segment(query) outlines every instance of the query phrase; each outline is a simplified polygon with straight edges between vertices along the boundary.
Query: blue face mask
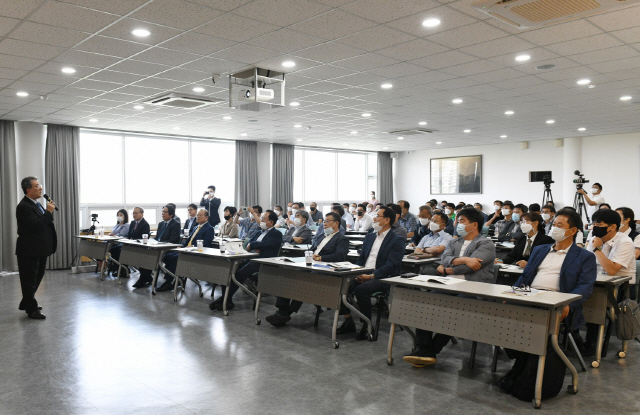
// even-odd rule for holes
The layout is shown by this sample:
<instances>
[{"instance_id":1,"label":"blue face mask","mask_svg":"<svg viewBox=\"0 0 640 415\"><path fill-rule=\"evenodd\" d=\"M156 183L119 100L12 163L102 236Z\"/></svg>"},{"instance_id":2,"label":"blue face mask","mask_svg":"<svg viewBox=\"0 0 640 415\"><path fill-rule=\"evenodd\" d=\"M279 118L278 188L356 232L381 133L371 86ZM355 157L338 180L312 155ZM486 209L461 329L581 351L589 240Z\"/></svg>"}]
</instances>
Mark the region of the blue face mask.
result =
<instances>
[{"instance_id":1,"label":"blue face mask","mask_svg":"<svg viewBox=\"0 0 640 415\"><path fill-rule=\"evenodd\" d=\"M460 237L464 238L468 233L466 230L466 225L460 224L458 224L456 228L457 233Z\"/></svg>"},{"instance_id":2,"label":"blue face mask","mask_svg":"<svg viewBox=\"0 0 640 415\"><path fill-rule=\"evenodd\" d=\"M513 213L512 216L512 220L515 222L519 222L520 220L520 215L516 213Z\"/></svg>"}]
</instances>

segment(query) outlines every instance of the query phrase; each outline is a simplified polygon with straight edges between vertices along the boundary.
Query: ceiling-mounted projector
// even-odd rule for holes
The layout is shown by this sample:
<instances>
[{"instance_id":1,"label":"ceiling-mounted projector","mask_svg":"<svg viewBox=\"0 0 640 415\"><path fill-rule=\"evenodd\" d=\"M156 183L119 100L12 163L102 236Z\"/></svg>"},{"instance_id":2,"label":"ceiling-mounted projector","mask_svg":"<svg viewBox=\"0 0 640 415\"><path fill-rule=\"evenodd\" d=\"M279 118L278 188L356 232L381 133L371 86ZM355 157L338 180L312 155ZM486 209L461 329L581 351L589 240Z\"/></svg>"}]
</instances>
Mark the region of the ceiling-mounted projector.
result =
<instances>
[{"instance_id":1,"label":"ceiling-mounted projector","mask_svg":"<svg viewBox=\"0 0 640 415\"><path fill-rule=\"evenodd\" d=\"M275 95L274 90L263 88L247 88L239 92L239 101L261 102L269 101L274 99Z\"/></svg>"}]
</instances>

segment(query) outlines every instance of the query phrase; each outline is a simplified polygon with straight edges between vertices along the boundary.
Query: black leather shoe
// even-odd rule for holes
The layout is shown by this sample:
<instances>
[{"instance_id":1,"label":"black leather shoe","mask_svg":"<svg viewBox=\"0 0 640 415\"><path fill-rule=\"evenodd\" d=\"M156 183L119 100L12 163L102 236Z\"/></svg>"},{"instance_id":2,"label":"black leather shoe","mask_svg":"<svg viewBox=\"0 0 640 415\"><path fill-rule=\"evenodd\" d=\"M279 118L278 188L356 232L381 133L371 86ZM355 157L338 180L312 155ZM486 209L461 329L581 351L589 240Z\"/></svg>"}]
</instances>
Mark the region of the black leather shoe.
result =
<instances>
[{"instance_id":1,"label":"black leather shoe","mask_svg":"<svg viewBox=\"0 0 640 415\"><path fill-rule=\"evenodd\" d=\"M594 344L585 341L581 348L580 346L579 348L580 352L583 357L590 357L595 355L596 347Z\"/></svg>"},{"instance_id":2,"label":"black leather shoe","mask_svg":"<svg viewBox=\"0 0 640 415\"><path fill-rule=\"evenodd\" d=\"M365 323L358 334L357 333L356 340L360 341L364 340L368 340L368 335L369 337L368 331L368 327Z\"/></svg>"},{"instance_id":3,"label":"black leather shoe","mask_svg":"<svg viewBox=\"0 0 640 415\"><path fill-rule=\"evenodd\" d=\"M211 302L209 305L210 310L216 310L216 304L220 303L221 304L223 300L224 297L219 297L219 298Z\"/></svg>"},{"instance_id":4,"label":"black leather shoe","mask_svg":"<svg viewBox=\"0 0 640 415\"><path fill-rule=\"evenodd\" d=\"M215 304L215 306L214 306L216 310L223 311L223 301L219 301L221 302ZM233 302L229 299L228 298L227 305L227 310L232 310L235 306Z\"/></svg>"},{"instance_id":5,"label":"black leather shoe","mask_svg":"<svg viewBox=\"0 0 640 415\"><path fill-rule=\"evenodd\" d=\"M513 385L515 381L518 376L518 373L512 369L504 376L498 381L498 386L507 393L510 393L513 387Z\"/></svg>"},{"instance_id":6,"label":"black leather shoe","mask_svg":"<svg viewBox=\"0 0 640 415\"><path fill-rule=\"evenodd\" d=\"M142 278L139 278L137 282L133 284L133 287L136 288L141 288L146 287L146 286L151 284L152 281L149 281Z\"/></svg>"},{"instance_id":7,"label":"black leather shoe","mask_svg":"<svg viewBox=\"0 0 640 415\"><path fill-rule=\"evenodd\" d=\"M174 287L174 285L172 282L166 281L161 285L161 286L156 289L157 292L161 292L172 291Z\"/></svg>"},{"instance_id":8,"label":"black leather shoe","mask_svg":"<svg viewBox=\"0 0 640 415\"><path fill-rule=\"evenodd\" d=\"M352 333L356 332L356 326L353 320L349 319L344 321L342 325L337 328L336 333L337 334L341 335L342 334Z\"/></svg>"},{"instance_id":9,"label":"black leather shoe","mask_svg":"<svg viewBox=\"0 0 640 415\"><path fill-rule=\"evenodd\" d=\"M270 323L272 325L276 327L281 327L285 326L287 322L291 320L291 318L289 314L285 312L281 311L278 311L272 315L266 317L266 321Z\"/></svg>"},{"instance_id":10,"label":"black leather shoe","mask_svg":"<svg viewBox=\"0 0 640 415\"><path fill-rule=\"evenodd\" d=\"M29 313L28 312L28 317L32 319L38 319L42 320L46 318L46 316L39 311L41 310L36 310Z\"/></svg>"}]
</instances>

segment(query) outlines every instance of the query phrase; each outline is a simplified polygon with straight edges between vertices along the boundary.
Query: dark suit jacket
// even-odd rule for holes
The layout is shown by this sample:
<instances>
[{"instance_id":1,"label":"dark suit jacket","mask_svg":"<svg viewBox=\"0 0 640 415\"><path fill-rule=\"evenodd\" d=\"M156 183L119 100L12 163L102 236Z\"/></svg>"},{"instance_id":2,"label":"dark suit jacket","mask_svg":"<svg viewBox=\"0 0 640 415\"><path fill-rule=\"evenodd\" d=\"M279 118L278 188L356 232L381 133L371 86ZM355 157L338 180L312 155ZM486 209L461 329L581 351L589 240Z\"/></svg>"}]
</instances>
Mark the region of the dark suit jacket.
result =
<instances>
[{"instance_id":1,"label":"dark suit jacket","mask_svg":"<svg viewBox=\"0 0 640 415\"><path fill-rule=\"evenodd\" d=\"M345 236L339 232L334 235L330 239L318 254L322 257L322 262L341 262L346 260L349 250L349 241ZM315 243L311 246L310 250L315 252L315 251L322 241L326 238L325 234L321 234L317 239Z\"/></svg>"},{"instance_id":2,"label":"dark suit jacket","mask_svg":"<svg viewBox=\"0 0 640 415\"><path fill-rule=\"evenodd\" d=\"M142 239L142 235L145 234L150 235L150 227L147 221L143 217L139 222L139 223L136 229L136 221L135 220L130 223L129 230L128 239Z\"/></svg>"},{"instance_id":3,"label":"dark suit jacket","mask_svg":"<svg viewBox=\"0 0 640 415\"><path fill-rule=\"evenodd\" d=\"M401 265L405 249L405 240L390 229L383 241L377 255L374 274L375 278L382 279L401 273ZM378 233L369 233L364 237L361 253L356 262L357 265L364 266L368 258Z\"/></svg>"},{"instance_id":4,"label":"dark suit jacket","mask_svg":"<svg viewBox=\"0 0 640 415\"><path fill-rule=\"evenodd\" d=\"M527 241L527 237L524 237L517 240L513 250L503 259L503 263L508 264L512 264L522 260L529 261L530 255L526 257L523 254L526 247ZM539 231L534 240L530 252L532 253L534 248L541 245L545 245L554 244L554 240L550 237Z\"/></svg>"},{"instance_id":5,"label":"dark suit jacket","mask_svg":"<svg viewBox=\"0 0 640 415\"><path fill-rule=\"evenodd\" d=\"M172 219L168 223L168 228L164 229L166 225L166 222L161 222L158 228L155 239L161 242L180 243L181 239L181 230L180 225L177 221Z\"/></svg>"},{"instance_id":6,"label":"dark suit jacket","mask_svg":"<svg viewBox=\"0 0 640 415\"><path fill-rule=\"evenodd\" d=\"M453 236L454 234L454 225L453 227L454 222L455 221L450 218L448 218L448 221L446 226L444 230L447 234L448 233Z\"/></svg>"},{"instance_id":7,"label":"dark suit jacket","mask_svg":"<svg viewBox=\"0 0 640 415\"><path fill-rule=\"evenodd\" d=\"M280 231L272 227L261 241L257 241L262 232L258 232L253 236L249 242L249 247L251 251L260 250L259 255L260 258L269 258L278 256L282 243L283 236Z\"/></svg>"},{"instance_id":8,"label":"dark suit jacket","mask_svg":"<svg viewBox=\"0 0 640 415\"><path fill-rule=\"evenodd\" d=\"M189 233L190 235L192 231L197 225L197 221L195 216L192 221L191 220L191 218L186 219L183 227L183 231L185 229L189 229ZM191 222L191 225L189 226L188 227L190 220Z\"/></svg>"},{"instance_id":9,"label":"dark suit jacket","mask_svg":"<svg viewBox=\"0 0 640 415\"><path fill-rule=\"evenodd\" d=\"M16 247L15 254L20 256L35 257L44 257L49 256L55 252L57 247L57 236L53 220L53 215L43 207L44 215L34 202L25 196L16 207L16 212L18 237Z\"/></svg>"},{"instance_id":10,"label":"dark suit jacket","mask_svg":"<svg viewBox=\"0 0 640 415\"><path fill-rule=\"evenodd\" d=\"M203 247L210 247L212 243L215 236L215 229L207 221L198 232L192 242L192 246L196 246L198 240L203 240ZM197 227L197 223L191 230L188 237L182 243L183 247L187 246L194 232Z\"/></svg>"},{"instance_id":11,"label":"dark suit jacket","mask_svg":"<svg viewBox=\"0 0 640 415\"><path fill-rule=\"evenodd\" d=\"M589 298L592 293L597 274L596 258L593 253L585 249L580 248L574 243L570 248L563 263L560 271L559 282L560 291L564 293L581 294L582 298L571 303L570 306L572 329L576 329L582 326L585 322L582 309L582 304ZM551 244L547 245L541 245L535 248L524 270L522 275L515 284L515 286L525 285L530 286L535 278L539 267L550 251Z\"/></svg>"},{"instance_id":12,"label":"dark suit jacket","mask_svg":"<svg viewBox=\"0 0 640 415\"><path fill-rule=\"evenodd\" d=\"M221 199L215 197L212 199L205 198L203 197L199 205L203 207L209 212L209 223L213 225L220 223L219 208L221 203Z\"/></svg>"}]
</instances>

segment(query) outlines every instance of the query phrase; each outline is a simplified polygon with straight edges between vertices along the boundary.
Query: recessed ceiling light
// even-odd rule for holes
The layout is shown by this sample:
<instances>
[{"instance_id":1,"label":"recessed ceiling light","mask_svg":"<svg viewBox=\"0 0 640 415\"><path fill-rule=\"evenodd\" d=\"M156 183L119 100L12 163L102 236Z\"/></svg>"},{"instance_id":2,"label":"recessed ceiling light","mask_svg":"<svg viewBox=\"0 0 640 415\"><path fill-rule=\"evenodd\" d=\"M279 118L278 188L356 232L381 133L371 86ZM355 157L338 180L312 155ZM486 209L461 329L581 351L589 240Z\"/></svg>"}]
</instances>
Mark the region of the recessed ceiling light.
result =
<instances>
[{"instance_id":1,"label":"recessed ceiling light","mask_svg":"<svg viewBox=\"0 0 640 415\"><path fill-rule=\"evenodd\" d=\"M521 55L516 56L515 60L521 62L527 61L531 58L530 55L523 54Z\"/></svg>"},{"instance_id":2,"label":"recessed ceiling light","mask_svg":"<svg viewBox=\"0 0 640 415\"><path fill-rule=\"evenodd\" d=\"M399 140L403 140L405 138L401 136L396 138Z\"/></svg>"},{"instance_id":3,"label":"recessed ceiling light","mask_svg":"<svg viewBox=\"0 0 640 415\"><path fill-rule=\"evenodd\" d=\"M20 91L15 94L20 97L25 97L29 96L28 92Z\"/></svg>"},{"instance_id":4,"label":"recessed ceiling light","mask_svg":"<svg viewBox=\"0 0 640 415\"><path fill-rule=\"evenodd\" d=\"M72 74L76 72L77 71L73 68L69 67L64 67L60 70L64 73L68 74Z\"/></svg>"},{"instance_id":5,"label":"recessed ceiling light","mask_svg":"<svg viewBox=\"0 0 640 415\"><path fill-rule=\"evenodd\" d=\"M577 82L578 85L585 85L590 84L591 80L586 78L582 79L579 79Z\"/></svg>"},{"instance_id":6,"label":"recessed ceiling light","mask_svg":"<svg viewBox=\"0 0 640 415\"><path fill-rule=\"evenodd\" d=\"M595 88L595 85L591 84L587 86L589 87L587 88L593 89L591 88Z\"/></svg>"},{"instance_id":7,"label":"recessed ceiling light","mask_svg":"<svg viewBox=\"0 0 640 415\"><path fill-rule=\"evenodd\" d=\"M547 124L551 124L555 123L555 120L551 119L550 119L546 121Z\"/></svg>"},{"instance_id":8,"label":"recessed ceiling light","mask_svg":"<svg viewBox=\"0 0 640 415\"><path fill-rule=\"evenodd\" d=\"M300 138L299 138L295 141L300 142L304 140Z\"/></svg>"},{"instance_id":9,"label":"recessed ceiling light","mask_svg":"<svg viewBox=\"0 0 640 415\"><path fill-rule=\"evenodd\" d=\"M437 18L429 18L425 20L422 23L423 26L428 28L437 27L442 22Z\"/></svg>"},{"instance_id":10,"label":"recessed ceiling light","mask_svg":"<svg viewBox=\"0 0 640 415\"><path fill-rule=\"evenodd\" d=\"M247 133L242 133L240 134L242 137L246 137L247 135Z\"/></svg>"},{"instance_id":11,"label":"recessed ceiling light","mask_svg":"<svg viewBox=\"0 0 640 415\"><path fill-rule=\"evenodd\" d=\"M513 115L514 113L514 111L510 110L507 111L506 110L504 114L507 115Z\"/></svg>"},{"instance_id":12,"label":"recessed ceiling light","mask_svg":"<svg viewBox=\"0 0 640 415\"><path fill-rule=\"evenodd\" d=\"M470 129L466 129L465 128L464 133L469 133L472 131Z\"/></svg>"},{"instance_id":13,"label":"recessed ceiling light","mask_svg":"<svg viewBox=\"0 0 640 415\"><path fill-rule=\"evenodd\" d=\"M351 130L350 134L355 134L353 135L358 134L358 131L354 131L356 130L352 131Z\"/></svg>"},{"instance_id":14,"label":"recessed ceiling light","mask_svg":"<svg viewBox=\"0 0 640 415\"><path fill-rule=\"evenodd\" d=\"M435 143L438 144L438 145L443 143L440 141L439 141Z\"/></svg>"},{"instance_id":15,"label":"recessed ceiling light","mask_svg":"<svg viewBox=\"0 0 640 415\"><path fill-rule=\"evenodd\" d=\"M204 92L206 90L202 87L194 87L192 90L195 92L200 93L200 92Z\"/></svg>"},{"instance_id":16,"label":"recessed ceiling light","mask_svg":"<svg viewBox=\"0 0 640 415\"><path fill-rule=\"evenodd\" d=\"M177 131L181 129L181 127L172 127L174 128L172 129Z\"/></svg>"},{"instance_id":17,"label":"recessed ceiling light","mask_svg":"<svg viewBox=\"0 0 640 415\"><path fill-rule=\"evenodd\" d=\"M140 110L144 109L144 106L141 105L137 105L133 107L135 108L133 109Z\"/></svg>"},{"instance_id":18,"label":"recessed ceiling light","mask_svg":"<svg viewBox=\"0 0 640 415\"><path fill-rule=\"evenodd\" d=\"M233 118L230 116L223 116L223 120L230 120Z\"/></svg>"},{"instance_id":19,"label":"recessed ceiling light","mask_svg":"<svg viewBox=\"0 0 640 415\"><path fill-rule=\"evenodd\" d=\"M136 29L131 32L134 36L141 37L147 37L151 34L150 33L148 30L143 29Z\"/></svg>"},{"instance_id":20,"label":"recessed ceiling light","mask_svg":"<svg viewBox=\"0 0 640 415\"><path fill-rule=\"evenodd\" d=\"M298 124L294 125L294 128L302 128L302 125Z\"/></svg>"},{"instance_id":21,"label":"recessed ceiling light","mask_svg":"<svg viewBox=\"0 0 640 415\"><path fill-rule=\"evenodd\" d=\"M371 117L371 114L369 113L365 113L361 114L361 116L367 118L367 117Z\"/></svg>"},{"instance_id":22,"label":"recessed ceiling light","mask_svg":"<svg viewBox=\"0 0 640 415\"><path fill-rule=\"evenodd\" d=\"M452 102L454 104L459 104L463 102L463 100L459 98L455 98L457 99L453 99Z\"/></svg>"},{"instance_id":23,"label":"recessed ceiling light","mask_svg":"<svg viewBox=\"0 0 640 415\"><path fill-rule=\"evenodd\" d=\"M93 118L89 120L91 123L95 123L98 122L98 119Z\"/></svg>"},{"instance_id":24,"label":"recessed ceiling light","mask_svg":"<svg viewBox=\"0 0 640 415\"><path fill-rule=\"evenodd\" d=\"M578 131L584 131L587 129L585 127L582 127L578 128Z\"/></svg>"},{"instance_id":25,"label":"recessed ceiling light","mask_svg":"<svg viewBox=\"0 0 640 415\"><path fill-rule=\"evenodd\" d=\"M389 89L393 87L394 86L390 83L383 83L381 86L381 88L385 89Z\"/></svg>"},{"instance_id":26,"label":"recessed ceiling light","mask_svg":"<svg viewBox=\"0 0 640 415\"><path fill-rule=\"evenodd\" d=\"M420 121L422 122L417 123L422 126L427 125L427 122L425 121Z\"/></svg>"},{"instance_id":27,"label":"recessed ceiling light","mask_svg":"<svg viewBox=\"0 0 640 415\"><path fill-rule=\"evenodd\" d=\"M621 99L619 100L624 101L628 101L632 99L632 96L623 96L619 98Z\"/></svg>"},{"instance_id":28,"label":"recessed ceiling light","mask_svg":"<svg viewBox=\"0 0 640 415\"><path fill-rule=\"evenodd\" d=\"M301 104L300 103L296 101L291 101L289 105L293 107L297 107Z\"/></svg>"},{"instance_id":29,"label":"recessed ceiling light","mask_svg":"<svg viewBox=\"0 0 640 415\"><path fill-rule=\"evenodd\" d=\"M503 139L508 137L506 136L508 135L501 135L500 138L504 138Z\"/></svg>"},{"instance_id":30,"label":"recessed ceiling light","mask_svg":"<svg viewBox=\"0 0 640 415\"><path fill-rule=\"evenodd\" d=\"M289 68L297 66L296 65L296 63L292 61L284 61L282 64L282 66Z\"/></svg>"}]
</instances>

